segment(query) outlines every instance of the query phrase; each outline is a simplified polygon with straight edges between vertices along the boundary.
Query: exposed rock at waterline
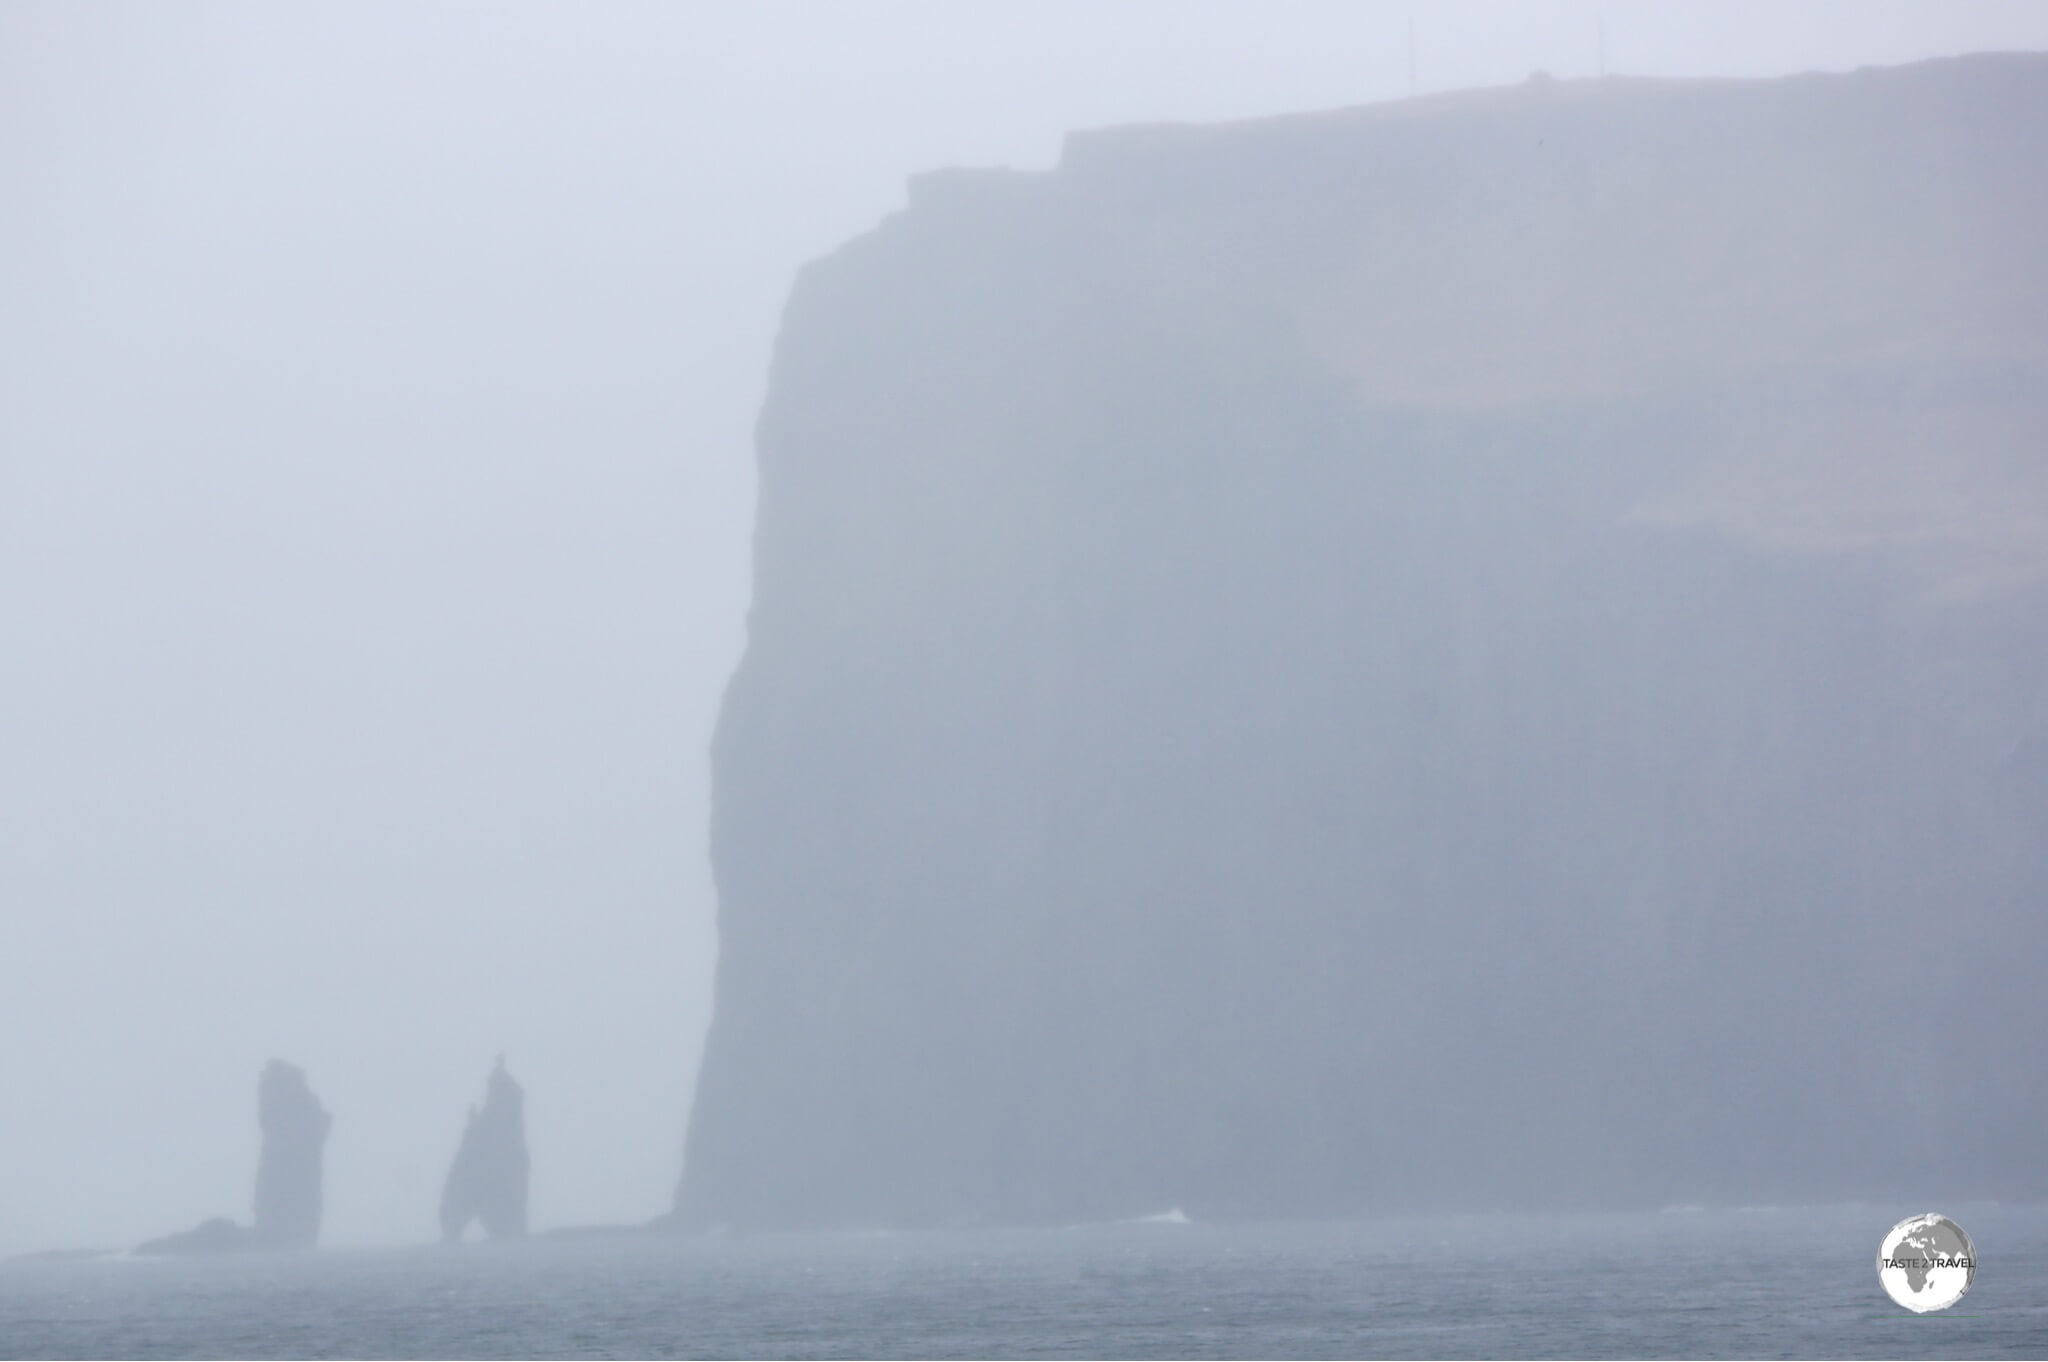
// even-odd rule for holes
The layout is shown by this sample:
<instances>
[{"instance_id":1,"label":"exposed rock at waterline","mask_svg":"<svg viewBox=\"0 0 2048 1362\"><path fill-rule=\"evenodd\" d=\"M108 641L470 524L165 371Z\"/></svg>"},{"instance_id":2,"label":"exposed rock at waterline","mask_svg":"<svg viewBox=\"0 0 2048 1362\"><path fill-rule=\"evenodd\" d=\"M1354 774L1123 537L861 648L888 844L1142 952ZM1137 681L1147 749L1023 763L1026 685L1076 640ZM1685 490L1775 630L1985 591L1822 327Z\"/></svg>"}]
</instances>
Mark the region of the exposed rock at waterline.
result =
<instances>
[{"instance_id":1,"label":"exposed rock at waterline","mask_svg":"<svg viewBox=\"0 0 2048 1362\"><path fill-rule=\"evenodd\" d=\"M193 1229L138 1245L136 1252L154 1254L205 1254L259 1250L308 1249L317 1243L321 1218L324 1144L331 1128L331 1117L312 1092L302 1069L275 1059L265 1067L258 1081L258 1118L262 1141L255 1186L253 1226L242 1226L225 1217L212 1218Z\"/></svg>"}]
</instances>

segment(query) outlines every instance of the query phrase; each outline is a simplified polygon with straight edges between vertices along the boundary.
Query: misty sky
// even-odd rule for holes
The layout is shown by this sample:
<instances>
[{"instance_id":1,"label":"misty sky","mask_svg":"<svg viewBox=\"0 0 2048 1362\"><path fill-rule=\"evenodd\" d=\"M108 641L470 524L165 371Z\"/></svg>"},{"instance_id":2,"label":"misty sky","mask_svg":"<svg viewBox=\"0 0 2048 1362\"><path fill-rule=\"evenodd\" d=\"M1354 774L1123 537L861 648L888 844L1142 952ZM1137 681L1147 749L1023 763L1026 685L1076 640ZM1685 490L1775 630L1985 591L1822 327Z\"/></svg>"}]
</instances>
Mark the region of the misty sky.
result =
<instances>
[{"instance_id":1,"label":"misty sky","mask_svg":"<svg viewBox=\"0 0 2048 1362\"><path fill-rule=\"evenodd\" d=\"M1067 129L1130 121L1215 120L1394 99L1408 92L1410 18L1421 91L1595 73L1602 22L1610 72L1757 76L2048 44L2048 6L2036 4L1033 4L658 5L0 5L0 1251L122 1244L250 1208L256 1073L272 1055L300 1063L336 1119L327 1154L328 1243L431 1238L441 1176L497 1051L528 1088L535 1226L644 1219L667 1208L711 994L714 904L705 862L706 740L743 636L752 494L749 441L778 312L795 269L900 206L905 175L944 164L1050 166Z\"/></svg>"}]
</instances>

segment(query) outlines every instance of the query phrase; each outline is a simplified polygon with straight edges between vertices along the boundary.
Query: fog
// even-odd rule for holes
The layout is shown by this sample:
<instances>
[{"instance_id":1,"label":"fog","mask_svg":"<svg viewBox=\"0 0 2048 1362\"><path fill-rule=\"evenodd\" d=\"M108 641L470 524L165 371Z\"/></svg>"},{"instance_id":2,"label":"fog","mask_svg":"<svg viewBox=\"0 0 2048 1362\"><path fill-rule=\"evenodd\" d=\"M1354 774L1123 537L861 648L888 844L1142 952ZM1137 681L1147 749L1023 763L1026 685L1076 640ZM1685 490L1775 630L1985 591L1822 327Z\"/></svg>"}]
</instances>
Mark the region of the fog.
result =
<instances>
[{"instance_id":1,"label":"fog","mask_svg":"<svg viewBox=\"0 0 2048 1362\"><path fill-rule=\"evenodd\" d=\"M779 313L796 270L902 205L906 176L941 165L1047 167L1068 130L1135 121L1232 119L1556 75L1766 75L2048 44L2048 12L2035 5L1030 4L689 7L10 5L0 11L0 1104L0 1252L124 1244L250 1206L256 1075L273 1056L299 1064L335 1119L326 1157L326 1243L430 1239L442 1176L498 1052L525 1085L536 1227L651 1218L669 1206L712 995L715 902L706 865L707 740L744 636L753 491L751 438Z\"/></svg>"}]
</instances>

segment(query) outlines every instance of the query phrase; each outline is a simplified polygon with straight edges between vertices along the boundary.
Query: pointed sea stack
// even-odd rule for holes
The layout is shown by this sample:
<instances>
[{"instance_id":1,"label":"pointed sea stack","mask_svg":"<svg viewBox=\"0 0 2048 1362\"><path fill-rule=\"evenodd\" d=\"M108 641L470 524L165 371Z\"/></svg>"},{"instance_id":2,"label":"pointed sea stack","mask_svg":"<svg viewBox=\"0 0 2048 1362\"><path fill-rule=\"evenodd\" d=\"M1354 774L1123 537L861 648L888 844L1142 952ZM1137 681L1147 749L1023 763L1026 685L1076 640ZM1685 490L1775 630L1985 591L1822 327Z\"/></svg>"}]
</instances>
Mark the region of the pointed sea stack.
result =
<instances>
[{"instance_id":1,"label":"pointed sea stack","mask_svg":"<svg viewBox=\"0 0 2048 1362\"><path fill-rule=\"evenodd\" d=\"M439 1213L443 1242L459 1242L471 1221L479 1221L492 1239L519 1238L526 1233L530 1161L524 1134L523 1088L508 1074L501 1055L489 1078L483 1108L471 1108L463 1137L446 1179Z\"/></svg>"}]
</instances>

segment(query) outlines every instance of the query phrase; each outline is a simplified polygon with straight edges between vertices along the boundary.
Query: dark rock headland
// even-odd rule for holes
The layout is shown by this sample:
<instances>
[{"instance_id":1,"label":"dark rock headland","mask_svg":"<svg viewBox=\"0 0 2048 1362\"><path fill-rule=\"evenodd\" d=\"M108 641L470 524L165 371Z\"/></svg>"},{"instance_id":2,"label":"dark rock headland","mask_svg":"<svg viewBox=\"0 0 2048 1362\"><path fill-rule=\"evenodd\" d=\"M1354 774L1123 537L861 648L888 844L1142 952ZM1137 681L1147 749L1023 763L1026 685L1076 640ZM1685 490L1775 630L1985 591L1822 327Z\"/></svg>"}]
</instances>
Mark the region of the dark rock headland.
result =
<instances>
[{"instance_id":1,"label":"dark rock headland","mask_svg":"<svg viewBox=\"0 0 2048 1362\"><path fill-rule=\"evenodd\" d=\"M2040 1040L2048 1027L2048 256L2048 57L1998 55L1774 81L1565 81L1230 126L1134 128L1075 136L1055 171L946 173L913 182L907 209L802 273L786 311L758 436L759 509L750 636L715 734L713 844L722 931L716 1009L692 1117L676 1222L757 1226L1246 1215L2048 1195Z\"/></svg>"}]
</instances>

